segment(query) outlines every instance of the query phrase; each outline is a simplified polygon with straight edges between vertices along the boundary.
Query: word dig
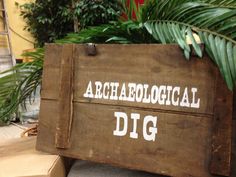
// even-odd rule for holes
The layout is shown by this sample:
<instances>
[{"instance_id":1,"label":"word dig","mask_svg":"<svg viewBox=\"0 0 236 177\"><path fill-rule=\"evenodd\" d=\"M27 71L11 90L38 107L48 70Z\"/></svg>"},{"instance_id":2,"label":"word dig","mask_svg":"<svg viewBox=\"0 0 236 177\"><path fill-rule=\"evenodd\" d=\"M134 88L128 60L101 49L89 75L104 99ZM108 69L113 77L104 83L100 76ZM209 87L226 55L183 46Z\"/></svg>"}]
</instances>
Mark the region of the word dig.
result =
<instances>
[{"instance_id":1,"label":"word dig","mask_svg":"<svg viewBox=\"0 0 236 177\"><path fill-rule=\"evenodd\" d=\"M113 132L113 135L123 137L121 136L126 136L128 132L128 125L131 121L132 126L132 130L129 134L130 138L134 139L138 139L139 137L139 133L138 135L137 130L138 122L142 122L140 120L141 117L140 114L136 113L131 113L130 118L130 120L125 112L114 112L114 115L116 119L116 128ZM157 117L155 116L148 115L144 117L143 121L142 130L143 138L147 141L154 141L156 140L157 128ZM121 124L121 121L123 121L123 124Z\"/></svg>"}]
</instances>

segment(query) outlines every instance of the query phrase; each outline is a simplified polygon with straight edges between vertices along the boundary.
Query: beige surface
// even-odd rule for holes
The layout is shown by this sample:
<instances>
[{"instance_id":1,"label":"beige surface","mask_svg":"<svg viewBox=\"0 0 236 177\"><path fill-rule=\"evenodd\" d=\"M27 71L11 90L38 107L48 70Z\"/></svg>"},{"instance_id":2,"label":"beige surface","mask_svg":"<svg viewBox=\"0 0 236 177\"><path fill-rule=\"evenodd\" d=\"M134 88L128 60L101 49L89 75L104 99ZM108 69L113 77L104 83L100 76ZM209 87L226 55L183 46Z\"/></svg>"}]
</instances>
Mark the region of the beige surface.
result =
<instances>
[{"instance_id":1,"label":"beige surface","mask_svg":"<svg viewBox=\"0 0 236 177\"><path fill-rule=\"evenodd\" d=\"M10 125L8 126L3 126L1 127L0 125L0 143L2 143L10 139L19 138L20 138L21 134L24 130L24 129L14 125Z\"/></svg>"},{"instance_id":2,"label":"beige surface","mask_svg":"<svg viewBox=\"0 0 236 177\"><path fill-rule=\"evenodd\" d=\"M35 150L35 138L22 138L20 139L10 140L4 143L0 143L0 165L1 169L0 172L0 177L65 177L66 173L62 158L56 155L47 155L49 154L39 152Z\"/></svg>"}]
</instances>

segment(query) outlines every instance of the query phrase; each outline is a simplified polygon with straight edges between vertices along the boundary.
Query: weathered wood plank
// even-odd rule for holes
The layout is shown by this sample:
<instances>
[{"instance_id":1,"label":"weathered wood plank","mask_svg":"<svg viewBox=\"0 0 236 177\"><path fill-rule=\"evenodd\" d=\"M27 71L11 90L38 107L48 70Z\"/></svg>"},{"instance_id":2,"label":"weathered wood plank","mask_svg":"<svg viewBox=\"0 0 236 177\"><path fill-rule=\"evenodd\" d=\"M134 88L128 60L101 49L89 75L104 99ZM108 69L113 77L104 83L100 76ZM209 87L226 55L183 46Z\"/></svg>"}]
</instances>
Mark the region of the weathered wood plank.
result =
<instances>
[{"instance_id":1,"label":"weathered wood plank","mask_svg":"<svg viewBox=\"0 0 236 177\"><path fill-rule=\"evenodd\" d=\"M194 177L206 177L210 176L208 170L208 164L210 159L211 143L211 119L206 117L201 117L180 115L146 111L139 109L132 109L124 107L110 106L94 104L78 103L74 104L74 113L71 142L71 146L69 150L57 150L53 148L54 144L53 140L55 135L55 125L49 122L55 122L58 115L57 106L50 101L43 100L41 117L47 116L52 118L43 120L43 124L40 128L40 132L39 136L43 137L47 136L47 138L38 138L37 148L48 152L57 153L67 156L99 162L108 163L133 169L137 169L162 174L186 177L191 175ZM131 113L140 113L140 119L137 126L138 139L134 139L130 138L129 134L132 130L133 124L129 116L128 131L126 135L122 137L114 136L113 132L116 128L116 119L114 115L114 111L121 111L126 113L130 116ZM155 141L146 141L143 137L143 118L147 115L158 116L157 126L158 132ZM49 129L52 133L47 133ZM148 127L152 127L151 123Z\"/></svg>"},{"instance_id":2,"label":"weathered wood plank","mask_svg":"<svg viewBox=\"0 0 236 177\"><path fill-rule=\"evenodd\" d=\"M59 80L57 80L57 83L59 83L59 98L58 96L59 104L59 118L56 124L57 125L55 135L56 133L55 140L55 146L58 148L68 148L69 146L70 140L71 126L73 115L73 77L74 73L73 66L74 66L73 61L74 63L73 54L73 47L70 45L66 45L62 46L58 46L56 53L58 58L60 58L60 68L59 66L60 71L58 76L57 77L59 76ZM51 51L47 50L46 51L46 57L51 57L50 55ZM46 76L47 72L46 70L44 73L44 77ZM51 60L46 58L45 58L46 61ZM50 83L50 80L46 81Z\"/></svg>"},{"instance_id":3,"label":"weathered wood plank","mask_svg":"<svg viewBox=\"0 0 236 177\"><path fill-rule=\"evenodd\" d=\"M74 49L69 46L67 46L63 48L61 63L60 76L59 99L59 119L57 123L56 133L55 144L57 148L68 148L69 146L70 140L71 126L73 115L73 77L74 73L73 66L73 50Z\"/></svg>"},{"instance_id":4,"label":"weathered wood plank","mask_svg":"<svg viewBox=\"0 0 236 177\"><path fill-rule=\"evenodd\" d=\"M211 163L210 167L211 173L219 175L228 176L230 175L231 165L232 142L232 122L233 96L232 92L229 92L227 87L225 83L222 79L220 74L217 75L216 90L215 100L214 113L213 127L212 134L212 156Z\"/></svg>"},{"instance_id":5,"label":"weathered wood plank","mask_svg":"<svg viewBox=\"0 0 236 177\"><path fill-rule=\"evenodd\" d=\"M63 46L54 44L54 45L47 44L46 46L45 53L44 68L43 72L43 76L41 92L41 98L44 98L50 95L50 97L54 98L59 99L59 85L60 83L58 78L60 74L61 58L62 57L57 57L62 55L62 47ZM55 87L56 85L56 89Z\"/></svg>"},{"instance_id":6,"label":"weathered wood plank","mask_svg":"<svg viewBox=\"0 0 236 177\"><path fill-rule=\"evenodd\" d=\"M166 47L163 45L97 45L97 56L89 56L87 55L85 46L76 45L75 54L77 57L75 60L75 86L74 101L83 102L108 104L124 106L136 106L142 108L147 108L178 111L213 115L214 92L207 92L204 90L214 90L215 82L214 78L215 68L213 64L205 59L201 60L197 60L193 57L191 61L186 61L179 48L175 45L169 45ZM201 98L200 109L195 109L177 106L168 106L156 104L149 104L133 102L111 100L105 99L93 99L82 97L88 85L89 81L96 82L94 81L109 82L116 82L128 84L128 83L147 84L150 86L154 85L161 86L159 85L172 86L179 86L183 89L180 90L180 95L182 95L185 87L189 87L189 82L191 82L193 87L199 88L196 96ZM45 67L47 67L50 73L46 80L50 77L51 83L43 87L45 88L42 98L51 99L59 99L59 86L57 80L58 72L58 66L52 64ZM117 92L120 92L121 87L119 87ZM188 99L192 100L191 94ZM193 71L197 68L197 72ZM190 92L192 88L188 88Z\"/></svg>"},{"instance_id":7,"label":"weathered wood plank","mask_svg":"<svg viewBox=\"0 0 236 177\"><path fill-rule=\"evenodd\" d=\"M234 95L233 104L233 119L236 120L236 89L235 87L234 92L233 97Z\"/></svg>"}]
</instances>

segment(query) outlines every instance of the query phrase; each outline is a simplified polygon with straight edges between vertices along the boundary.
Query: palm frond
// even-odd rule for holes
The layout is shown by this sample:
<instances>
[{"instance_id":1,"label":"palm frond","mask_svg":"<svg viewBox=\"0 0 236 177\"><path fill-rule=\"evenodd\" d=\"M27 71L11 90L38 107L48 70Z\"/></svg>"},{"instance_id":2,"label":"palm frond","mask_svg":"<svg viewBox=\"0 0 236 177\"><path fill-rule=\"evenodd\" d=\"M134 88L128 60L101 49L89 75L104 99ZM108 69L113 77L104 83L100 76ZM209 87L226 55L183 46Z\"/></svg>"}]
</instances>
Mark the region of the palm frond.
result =
<instances>
[{"instance_id":1,"label":"palm frond","mask_svg":"<svg viewBox=\"0 0 236 177\"><path fill-rule=\"evenodd\" d=\"M202 57L202 52L194 37L194 33L198 34L201 38L201 41L206 44L206 50L209 55L217 65L226 81L226 82L231 91L236 84L235 71L235 66L236 62L233 54L228 54L228 52L234 52L236 35L236 8L227 8L226 5L234 5L234 1L200 0L153 0L145 1L145 4L141 6L136 6L134 0L131 0L130 4L126 10L126 14L128 11L131 19L131 11L136 13L137 19L132 21L111 24L107 26L102 26L89 29L81 32L81 33L68 36L66 42L71 41L79 43L89 42L102 43L108 42L119 43L161 43L165 44L170 43L178 43L180 47L184 50L184 54L187 59L189 59L191 50L186 41L186 38L190 39L193 47L199 57ZM212 46L212 42L216 42L221 45ZM211 38L211 46L206 42ZM148 31L152 37L148 36L147 33ZM218 54L214 51L221 52ZM209 36L207 39L205 35ZM233 49L230 48L231 44Z\"/></svg>"},{"instance_id":2,"label":"palm frond","mask_svg":"<svg viewBox=\"0 0 236 177\"><path fill-rule=\"evenodd\" d=\"M148 33L142 24L138 22L134 21L128 21L124 22L114 22L110 24L93 27L80 31L82 32L76 33L71 33L69 34L64 38L55 42L59 43L91 43L89 42L96 43L120 43L124 44L135 43L154 43L156 42Z\"/></svg>"},{"instance_id":3,"label":"palm frond","mask_svg":"<svg viewBox=\"0 0 236 177\"><path fill-rule=\"evenodd\" d=\"M29 57L33 60L30 62L19 64L8 70L0 74L0 122L6 122L10 120L13 113L17 111L18 108L21 104L25 109L25 102L28 98L29 99L31 100L34 95L35 91L40 84L41 82L42 75L43 61L42 59L44 55L44 53L43 49L39 49L34 52L28 52L23 55Z\"/></svg>"},{"instance_id":4,"label":"palm frond","mask_svg":"<svg viewBox=\"0 0 236 177\"><path fill-rule=\"evenodd\" d=\"M201 56L203 55L199 45L198 46L197 42L193 36L193 32L189 25L175 22L165 21L154 21L152 22L147 22L144 24L148 32L158 41L163 44L178 43L180 47L184 50L185 57L188 59L190 58L190 52L191 52L189 44L187 42L187 36L189 36L189 38L191 41L195 50L199 57L203 57Z\"/></svg>"},{"instance_id":5,"label":"palm frond","mask_svg":"<svg viewBox=\"0 0 236 177\"><path fill-rule=\"evenodd\" d=\"M211 4L219 7L220 5L220 7L231 8L236 8L236 1L234 0L202 0L202 2Z\"/></svg>"},{"instance_id":6,"label":"palm frond","mask_svg":"<svg viewBox=\"0 0 236 177\"><path fill-rule=\"evenodd\" d=\"M202 53L193 36L194 33L197 33L206 47L206 51L219 68L229 88L232 90L236 84L235 71L236 64L234 52L236 41L235 43L236 35L236 2L231 0L224 1L216 0L197 0L193 1L185 0L160 0L156 2L154 14L158 14L155 16L150 16L155 19L150 19L145 23L145 27L154 38L159 42L164 44L167 43L178 43L184 51L186 58L189 58L190 50L186 42L186 35L192 41L193 47L200 58Z\"/></svg>"},{"instance_id":7,"label":"palm frond","mask_svg":"<svg viewBox=\"0 0 236 177\"><path fill-rule=\"evenodd\" d=\"M151 19L154 20L168 20L186 23L190 25L196 26L200 28L209 30L217 32L217 33L225 35L233 39L235 39L236 33L236 9L224 8L225 7L215 6L210 5L212 4L208 4L201 2L195 1L193 2L187 2L180 4L179 4L172 8L166 7L163 9L164 11L163 13L159 15L157 19Z\"/></svg>"},{"instance_id":8,"label":"palm frond","mask_svg":"<svg viewBox=\"0 0 236 177\"><path fill-rule=\"evenodd\" d=\"M229 88L229 89L233 90L233 89L236 84L236 42L231 40L228 40L228 38L224 36L215 34L208 31L203 31L199 30L198 34L203 42L206 46L206 50L209 55L217 65L221 72Z\"/></svg>"},{"instance_id":9,"label":"palm frond","mask_svg":"<svg viewBox=\"0 0 236 177\"><path fill-rule=\"evenodd\" d=\"M158 20L160 21L149 22L145 22L145 26L149 33L157 40L164 44L171 43L178 43L179 45L184 51L185 56L189 59L191 50L187 42L186 37L188 36L192 44L194 49L199 57L202 57L202 52L193 35L195 33L199 35L201 40L205 45L207 52L212 59L219 68L229 88L229 89L233 90L234 85L236 85L236 41L232 40L226 36L207 30L191 26L192 25L176 22L168 21L164 21Z\"/></svg>"}]
</instances>

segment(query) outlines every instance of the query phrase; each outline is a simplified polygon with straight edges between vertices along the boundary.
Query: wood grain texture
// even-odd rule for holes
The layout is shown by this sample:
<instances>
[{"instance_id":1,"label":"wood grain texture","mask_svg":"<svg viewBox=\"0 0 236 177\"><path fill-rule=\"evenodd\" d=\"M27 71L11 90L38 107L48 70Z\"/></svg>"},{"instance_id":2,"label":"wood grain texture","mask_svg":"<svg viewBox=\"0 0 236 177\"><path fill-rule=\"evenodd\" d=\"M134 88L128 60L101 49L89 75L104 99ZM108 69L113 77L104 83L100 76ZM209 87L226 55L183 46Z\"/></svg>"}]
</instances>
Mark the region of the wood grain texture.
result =
<instances>
[{"instance_id":1,"label":"wood grain texture","mask_svg":"<svg viewBox=\"0 0 236 177\"><path fill-rule=\"evenodd\" d=\"M86 47L82 45L76 45L75 48L75 71L74 90L77 90L74 94L74 101L78 102L95 103L108 104L124 106L134 106L142 108L146 108L175 111L200 114L206 114L213 115L213 108L215 84L215 69L214 64L204 59L200 60L193 58L187 62L177 45L168 45L168 48L164 45L97 45L97 56L87 56ZM109 100L101 100L85 98L82 96L86 90L89 81L100 81L104 82L108 81L129 83L130 82L153 85L165 85L187 87L191 81L191 86L199 88L198 97L202 98L200 109L196 109L170 106L146 104L133 102L129 102ZM44 86L44 90L42 98L51 99L59 99L59 83L57 82L58 68L56 65L50 66L50 79L51 83ZM207 92L204 90L211 90L211 92Z\"/></svg>"},{"instance_id":2,"label":"wood grain texture","mask_svg":"<svg viewBox=\"0 0 236 177\"><path fill-rule=\"evenodd\" d=\"M231 165L232 142L232 118L233 106L232 108L233 102L233 94L229 92L228 93L228 89L226 85L221 78L220 74L217 75L216 90L215 100L214 113L213 127L212 136L212 157L210 167L211 173L219 175L228 176L230 175Z\"/></svg>"},{"instance_id":3,"label":"wood grain texture","mask_svg":"<svg viewBox=\"0 0 236 177\"><path fill-rule=\"evenodd\" d=\"M60 88L61 84L58 80L61 70L60 66L62 53L62 46L53 44L46 47L48 51L44 66L43 84L40 117L39 131L37 143L37 149L65 156L111 164L132 169L136 169L176 177L213 177L210 172L221 175L228 174L231 141L230 136L230 113L232 119L232 94L225 86L223 79L219 76L219 72L214 64L206 57L201 60L193 57L190 61L185 61L181 49L176 45L96 45L97 54L93 56L88 56L85 45L67 45L73 50L74 66L74 78L72 82L74 86L73 109L73 122L70 129L71 137L68 149L55 149L55 143L57 124L60 120ZM197 97L201 98L201 104L199 109L175 106L170 106L113 100L96 99L83 97L89 81L132 83L137 83L153 85L167 85L185 87L198 87ZM137 124L138 139L132 139L129 135L132 123L129 118L128 125L128 135L119 137L113 135L116 125L114 113L118 111L125 112L129 117L131 113L138 113L141 117ZM145 115L156 116L158 132L156 141L146 141L143 136L142 124ZM214 161L218 154L222 158L222 161ZM220 117L220 125L215 121ZM223 148L217 152L219 145ZM67 126L64 130L69 130ZM227 121L223 122L225 117Z\"/></svg>"},{"instance_id":4,"label":"wood grain texture","mask_svg":"<svg viewBox=\"0 0 236 177\"><path fill-rule=\"evenodd\" d=\"M235 87L234 92L233 97L234 95L233 104L233 120L236 120L236 89Z\"/></svg>"},{"instance_id":5,"label":"wood grain texture","mask_svg":"<svg viewBox=\"0 0 236 177\"><path fill-rule=\"evenodd\" d=\"M136 169L168 175L185 177L190 175L198 177L211 176L207 173L211 147L210 118L180 115L163 113L146 111L139 109L133 109L122 107L91 104L75 103L74 108L74 115L71 142L71 146L69 150L57 150L53 148L54 144L53 140L55 135L52 133L48 133L49 128L53 133L55 130L55 125L49 123L56 121L51 119L43 123L50 127L40 126L40 137L47 136L47 138L42 139L38 138L38 149L49 152L77 158L116 165L133 169ZM158 116L158 133L156 142L148 142L143 139L142 134L142 128L143 118L138 123L138 129L139 139L131 139L128 134L124 137L119 137L113 136L113 131L115 127L116 120L114 116L114 111L123 111L129 114L132 112L138 113L142 116L148 115ZM54 118L59 115L50 113L49 108L58 113L56 106L52 108L52 101L47 100L43 101L42 113ZM127 130L131 130L131 121Z\"/></svg>"},{"instance_id":6,"label":"wood grain texture","mask_svg":"<svg viewBox=\"0 0 236 177\"><path fill-rule=\"evenodd\" d=\"M60 58L60 66L59 68L60 70L57 81L59 89L59 95L58 99L59 103L59 118L57 122L56 121L57 128L56 126L55 146L58 148L69 148L71 128L71 126L73 115L73 78L74 74L73 65L74 67L73 61L74 63L73 54L73 47L70 45L66 45L62 46L59 46L57 51L54 51L58 58ZM51 51L50 50L46 50L46 57L51 57L50 55ZM46 58L45 58L46 61L51 60ZM44 77L47 73L48 72L45 73L44 71Z\"/></svg>"},{"instance_id":7,"label":"wood grain texture","mask_svg":"<svg viewBox=\"0 0 236 177\"><path fill-rule=\"evenodd\" d=\"M55 144L57 148L69 148L70 139L71 127L72 120L73 116L73 77L74 73L73 66L73 50L74 49L69 46L67 46L62 49L60 76L60 85L59 90L60 88L59 95L59 119L57 123L56 133Z\"/></svg>"}]
</instances>

